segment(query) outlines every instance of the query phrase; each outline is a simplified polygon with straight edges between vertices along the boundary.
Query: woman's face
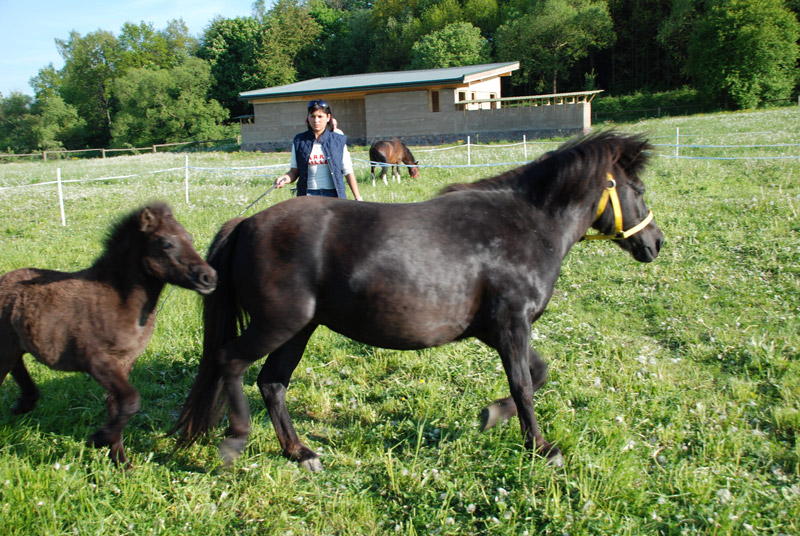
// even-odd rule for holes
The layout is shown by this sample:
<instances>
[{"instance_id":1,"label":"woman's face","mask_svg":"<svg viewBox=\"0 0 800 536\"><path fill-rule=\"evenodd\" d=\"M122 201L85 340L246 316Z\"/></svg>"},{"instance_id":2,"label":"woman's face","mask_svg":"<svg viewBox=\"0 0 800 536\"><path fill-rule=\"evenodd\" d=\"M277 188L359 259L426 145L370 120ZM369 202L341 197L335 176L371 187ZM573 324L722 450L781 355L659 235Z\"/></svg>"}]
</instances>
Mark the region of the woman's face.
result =
<instances>
[{"instance_id":1,"label":"woman's face","mask_svg":"<svg viewBox=\"0 0 800 536\"><path fill-rule=\"evenodd\" d=\"M308 121L311 128L314 133L318 135L322 133L325 129L330 121L331 115L325 112L321 109L316 109L318 110L313 111L308 114Z\"/></svg>"}]
</instances>

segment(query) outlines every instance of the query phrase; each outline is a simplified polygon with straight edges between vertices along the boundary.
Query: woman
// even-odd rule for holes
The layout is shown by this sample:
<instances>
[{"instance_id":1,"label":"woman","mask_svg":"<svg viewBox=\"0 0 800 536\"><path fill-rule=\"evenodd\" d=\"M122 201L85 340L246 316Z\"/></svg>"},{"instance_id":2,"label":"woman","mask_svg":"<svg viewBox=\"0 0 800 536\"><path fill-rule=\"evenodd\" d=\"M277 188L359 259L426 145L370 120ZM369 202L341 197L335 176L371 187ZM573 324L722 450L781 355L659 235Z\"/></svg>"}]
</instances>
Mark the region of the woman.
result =
<instances>
[{"instance_id":1,"label":"woman","mask_svg":"<svg viewBox=\"0 0 800 536\"><path fill-rule=\"evenodd\" d=\"M298 180L297 195L313 195L346 198L344 179L345 178L357 201L362 200L354 173L351 158L346 145L346 136L335 132L330 106L324 100L311 100L308 105L308 113L306 121L308 130L295 136L293 141L290 168L289 172L276 179L275 186L279 188Z\"/></svg>"}]
</instances>

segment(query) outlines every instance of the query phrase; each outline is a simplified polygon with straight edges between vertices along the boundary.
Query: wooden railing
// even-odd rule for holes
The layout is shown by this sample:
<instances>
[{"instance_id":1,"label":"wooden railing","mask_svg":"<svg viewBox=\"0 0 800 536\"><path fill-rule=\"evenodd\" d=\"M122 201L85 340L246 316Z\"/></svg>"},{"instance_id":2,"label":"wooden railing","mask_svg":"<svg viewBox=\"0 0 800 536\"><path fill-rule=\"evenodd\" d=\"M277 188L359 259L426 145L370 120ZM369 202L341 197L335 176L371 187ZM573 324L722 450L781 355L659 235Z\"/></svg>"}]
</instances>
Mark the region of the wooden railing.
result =
<instances>
[{"instance_id":1,"label":"wooden railing","mask_svg":"<svg viewBox=\"0 0 800 536\"><path fill-rule=\"evenodd\" d=\"M463 110L468 109L468 105L472 104L497 103L518 103L522 105L534 106L568 104L582 102L590 102L595 96L604 90L593 90L589 91L537 95L514 97L505 97L489 99L480 99L457 101L455 104L457 108ZM499 106L490 106L490 108L499 108Z\"/></svg>"},{"instance_id":2,"label":"wooden railing","mask_svg":"<svg viewBox=\"0 0 800 536\"><path fill-rule=\"evenodd\" d=\"M58 154L85 153L98 152L102 158L106 158L107 153L124 152L133 152L146 151L156 153L158 148L171 147L190 145L197 145L230 141L234 141L241 144L241 135L234 138L228 138L216 140L207 140L171 143L155 144L149 147L129 148L94 148L71 150L47 150L35 153L19 154L0 154L0 158L11 157L42 157L43 161L47 161L48 154L53 155Z\"/></svg>"}]
</instances>

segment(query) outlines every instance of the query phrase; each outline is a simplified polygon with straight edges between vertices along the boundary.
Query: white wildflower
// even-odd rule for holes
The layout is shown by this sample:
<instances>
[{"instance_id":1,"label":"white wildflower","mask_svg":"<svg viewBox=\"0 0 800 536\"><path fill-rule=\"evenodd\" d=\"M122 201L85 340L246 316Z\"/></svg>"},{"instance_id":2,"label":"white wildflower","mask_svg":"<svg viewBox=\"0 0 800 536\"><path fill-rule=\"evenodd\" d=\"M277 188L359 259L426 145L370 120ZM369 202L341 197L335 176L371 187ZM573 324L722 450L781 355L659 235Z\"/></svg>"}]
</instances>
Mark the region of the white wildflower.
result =
<instances>
[{"instance_id":1,"label":"white wildflower","mask_svg":"<svg viewBox=\"0 0 800 536\"><path fill-rule=\"evenodd\" d=\"M733 496L729 489L724 488L717 491L716 495L718 500L723 504L730 502L733 498Z\"/></svg>"}]
</instances>

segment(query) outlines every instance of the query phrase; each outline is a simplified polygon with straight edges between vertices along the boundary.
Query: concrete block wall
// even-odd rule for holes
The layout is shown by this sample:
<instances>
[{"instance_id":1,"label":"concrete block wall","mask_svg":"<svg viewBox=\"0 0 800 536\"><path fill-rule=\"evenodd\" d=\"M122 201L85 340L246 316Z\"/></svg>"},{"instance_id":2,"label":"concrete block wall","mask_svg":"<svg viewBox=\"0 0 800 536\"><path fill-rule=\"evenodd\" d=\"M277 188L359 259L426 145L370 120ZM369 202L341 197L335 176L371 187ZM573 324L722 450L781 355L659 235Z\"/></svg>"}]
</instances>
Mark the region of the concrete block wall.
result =
<instances>
[{"instance_id":1,"label":"concrete block wall","mask_svg":"<svg viewBox=\"0 0 800 536\"><path fill-rule=\"evenodd\" d=\"M428 89L413 91L366 95L365 99L327 99L350 145L367 145L379 139L395 136L410 144L432 144L451 143L471 136L473 140L489 141L520 138L523 134L532 139L553 136L565 136L586 132L591 128L591 103L579 102L518 107L486 108L471 110L457 109L458 92L465 88L439 90L439 112L431 111L431 97ZM306 128L307 101L298 102L254 103L255 123L242 125L242 149L267 151L290 150L293 137ZM494 87L487 84L480 90L490 90Z\"/></svg>"},{"instance_id":2,"label":"concrete block wall","mask_svg":"<svg viewBox=\"0 0 800 536\"><path fill-rule=\"evenodd\" d=\"M254 123L241 125L242 150L253 151L257 150L264 151L290 150L293 137L307 128L305 121L308 101L298 102L254 103ZM364 111L364 101L360 99L342 99L338 100L326 99L340 128L348 137L348 143L362 145L366 143L366 123Z\"/></svg>"}]
</instances>

